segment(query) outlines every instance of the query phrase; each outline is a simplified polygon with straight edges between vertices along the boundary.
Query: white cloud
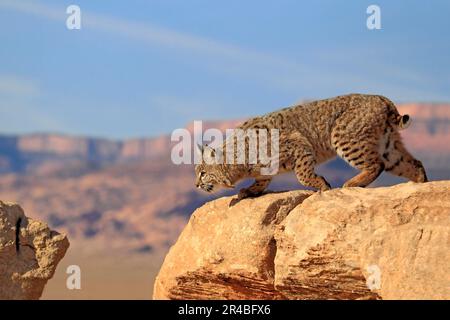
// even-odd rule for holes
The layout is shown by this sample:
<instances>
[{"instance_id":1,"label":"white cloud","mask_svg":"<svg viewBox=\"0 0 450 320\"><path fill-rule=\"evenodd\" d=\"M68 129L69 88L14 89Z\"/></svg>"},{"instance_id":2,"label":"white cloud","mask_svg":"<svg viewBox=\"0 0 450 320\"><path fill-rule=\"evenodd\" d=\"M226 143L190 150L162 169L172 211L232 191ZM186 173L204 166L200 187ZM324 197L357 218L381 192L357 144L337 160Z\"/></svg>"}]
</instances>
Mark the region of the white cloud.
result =
<instances>
[{"instance_id":1,"label":"white cloud","mask_svg":"<svg viewBox=\"0 0 450 320\"><path fill-rule=\"evenodd\" d=\"M306 81L306 75L313 72L306 66L282 57L207 38L153 25L147 22L142 23L89 13L81 8L82 30L84 32L90 29L109 33L137 41L147 45L186 51L196 54L200 58L213 58L214 62L209 64L205 61L204 62L211 70L227 74L238 75L272 85L281 88L289 87L296 88L301 84L301 74ZM0 0L0 6L15 11L39 16L50 20L63 22L67 17L64 7L56 8L36 2L7 0Z\"/></svg>"},{"instance_id":2,"label":"white cloud","mask_svg":"<svg viewBox=\"0 0 450 320\"><path fill-rule=\"evenodd\" d=\"M190 50L205 54L225 57L255 63L262 63L272 65L276 65L286 68L299 67L299 65L275 56L257 51L203 37L176 31L146 23L140 23L127 20L110 17L103 15L92 14L81 9L82 15L82 28L100 30L127 37L151 44L156 44L179 49ZM32 14L52 20L59 21L64 21L67 17L64 8L59 9L36 2L5 0L0 0L0 6L17 11L25 13Z\"/></svg>"},{"instance_id":3,"label":"white cloud","mask_svg":"<svg viewBox=\"0 0 450 320\"><path fill-rule=\"evenodd\" d=\"M439 97L447 100L449 95L436 92L426 81L426 77L411 70L380 63L369 70L358 69L358 63L366 65L367 59L351 62L356 70L349 68L333 70L330 66L342 57L348 58L349 54L348 49L344 52L329 50L330 56L323 59L322 63L312 66L294 60L232 44L153 25L149 23L141 23L87 12L81 8L82 16L82 30L94 30L106 32L139 42L146 45L193 53L196 58L202 59L203 64L211 71L253 81L271 88L287 91L308 98L315 98L319 93L327 92L326 96L346 93L353 91L383 93L397 99L423 100L428 98ZM53 7L37 2L9 0L0 0L0 6L15 11L39 16L51 20L64 22L67 16L64 7ZM358 56L358 50L366 51L366 48L351 48L351 56Z\"/></svg>"},{"instance_id":4,"label":"white cloud","mask_svg":"<svg viewBox=\"0 0 450 320\"><path fill-rule=\"evenodd\" d=\"M6 95L23 96L34 96L38 95L40 91L39 88L35 82L29 79L24 78L14 75L0 75L0 94Z\"/></svg>"},{"instance_id":5,"label":"white cloud","mask_svg":"<svg viewBox=\"0 0 450 320\"><path fill-rule=\"evenodd\" d=\"M3 97L0 106L0 118L2 121L1 132L28 133L38 131L46 132L50 131L59 132L67 131L67 126L53 116L45 112L37 106L28 102L23 102L21 98L8 99L4 100Z\"/></svg>"},{"instance_id":6,"label":"white cloud","mask_svg":"<svg viewBox=\"0 0 450 320\"><path fill-rule=\"evenodd\" d=\"M16 75L6 74L0 74L0 118L2 121L2 125L0 129L3 132L30 132L30 128L34 130L46 131L50 130L55 131L62 131L66 127L52 115L40 108L38 101L42 96L42 92L37 82L32 79Z\"/></svg>"}]
</instances>

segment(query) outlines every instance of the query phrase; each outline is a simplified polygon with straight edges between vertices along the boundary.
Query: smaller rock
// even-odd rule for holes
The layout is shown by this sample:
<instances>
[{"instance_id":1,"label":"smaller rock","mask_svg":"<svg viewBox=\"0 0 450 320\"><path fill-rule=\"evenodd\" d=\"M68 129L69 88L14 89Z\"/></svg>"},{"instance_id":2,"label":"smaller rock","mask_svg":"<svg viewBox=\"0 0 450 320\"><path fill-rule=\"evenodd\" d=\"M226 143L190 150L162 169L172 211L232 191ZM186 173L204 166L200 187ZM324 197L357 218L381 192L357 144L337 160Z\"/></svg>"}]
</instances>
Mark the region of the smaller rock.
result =
<instances>
[{"instance_id":1,"label":"smaller rock","mask_svg":"<svg viewBox=\"0 0 450 320\"><path fill-rule=\"evenodd\" d=\"M50 230L46 224L26 217L21 207L17 204L0 201L0 299L12 299L16 300L29 299L39 299L48 280L53 277L55 271L58 264L65 254L69 246L69 242L66 236Z\"/></svg>"}]
</instances>

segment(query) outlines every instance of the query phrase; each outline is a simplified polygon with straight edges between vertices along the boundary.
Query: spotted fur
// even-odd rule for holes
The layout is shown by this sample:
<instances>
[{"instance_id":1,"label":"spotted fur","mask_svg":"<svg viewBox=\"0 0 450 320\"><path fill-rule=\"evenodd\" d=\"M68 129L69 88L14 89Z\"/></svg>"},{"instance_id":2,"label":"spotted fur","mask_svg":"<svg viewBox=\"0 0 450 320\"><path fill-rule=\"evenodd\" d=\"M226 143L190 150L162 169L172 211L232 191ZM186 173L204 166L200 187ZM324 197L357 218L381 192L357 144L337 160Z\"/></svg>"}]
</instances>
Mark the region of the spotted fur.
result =
<instances>
[{"instance_id":1,"label":"spotted fur","mask_svg":"<svg viewBox=\"0 0 450 320\"><path fill-rule=\"evenodd\" d=\"M346 182L343 187L365 187L375 180L383 170L416 182L426 182L427 178L423 165L410 154L403 145L398 131L408 127L411 121L408 115L400 115L395 106L388 98L377 95L350 94L329 99L300 104L248 120L237 128L244 129L279 129L280 134L279 147L279 173L294 171L299 182L306 186L323 191L331 188L323 176L316 175L314 168L318 165L333 158L337 155L362 172ZM197 186L210 192L217 186L233 187L240 180L251 177L255 178L254 184L240 192L240 197L256 196L262 193L270 183L272 176L261 176L259 165L241 164L209 164L203 163L196 166ZM215 150L209 147L202 147L202 154L214 154ZM224 152L230 144L228 139L220 149Z\"/></svg>"}]
</instances>

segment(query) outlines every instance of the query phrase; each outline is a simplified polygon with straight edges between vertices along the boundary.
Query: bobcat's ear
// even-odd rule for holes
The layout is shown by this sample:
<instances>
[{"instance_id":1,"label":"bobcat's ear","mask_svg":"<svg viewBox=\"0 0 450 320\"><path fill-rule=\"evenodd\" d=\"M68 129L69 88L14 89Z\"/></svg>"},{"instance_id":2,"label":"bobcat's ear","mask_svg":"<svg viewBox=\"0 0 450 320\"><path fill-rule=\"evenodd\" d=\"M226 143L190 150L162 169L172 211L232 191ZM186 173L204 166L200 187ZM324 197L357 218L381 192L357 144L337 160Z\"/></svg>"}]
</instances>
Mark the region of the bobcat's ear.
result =
<instances>
[{"instance_id":1,"label":"bobcat's ear","mask_svg":"<svg viewBox=\"0 0 450 320\"><path fill-rule=\"evenodd\" d=\"M235 187L228 178L224 178L223 182L224 186L226 186L228 188L233 188Z\"/></svg>"},{"instance_id":2,"label":"bobcat's ear","mask_svg":"<svg viewBox=\"0 0 450 320\"><path fill-rule=\"evenodd\" d=\"M207 155L213 157L215 156L216 151L213 147L208 145L209 144L205 144L204 148L203 146L201 151L206 152Z\"/></svg>"},{"instance_id":3,"label":"bobcat's ear","mask_svg":"<svg viewBox=\"0 0 450 320\"><path fill-rule=\"evenodd\" d=\"M203 154L203 160L208 164L213 164L215 159L215 152L214 148L211 147L207 145L206 145L202 148Z\"/></svg>"},{"instance_id":4,"label":"bobcat's ear","mask_svg":"<svg viewBox=\"0 0 450 320\"><path fill-rule=\"evenodd\" d=\"M201 157L203 153L203 146L199 144L195 144L195 149L198 155Z\"/></svg>"}]
</instances>

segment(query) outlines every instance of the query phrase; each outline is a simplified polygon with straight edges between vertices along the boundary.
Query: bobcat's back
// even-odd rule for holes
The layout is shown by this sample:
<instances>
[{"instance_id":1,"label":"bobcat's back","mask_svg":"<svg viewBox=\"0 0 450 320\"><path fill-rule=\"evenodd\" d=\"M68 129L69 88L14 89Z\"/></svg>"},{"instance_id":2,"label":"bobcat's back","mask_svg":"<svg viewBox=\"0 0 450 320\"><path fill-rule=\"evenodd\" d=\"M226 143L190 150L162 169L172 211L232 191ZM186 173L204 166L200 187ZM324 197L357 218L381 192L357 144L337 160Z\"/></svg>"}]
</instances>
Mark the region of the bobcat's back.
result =
<instances>
[{"instance_id":1,"label":"bobcat's back","mask_svg":"<svg viewBox=\"0 0 450 320\"><path fill-rule=\"evenodd\" d=\"M237 128L246 131L253 129L278 130L279 134L278 172L294 171L300 183L306 186L326 191L330 186L325 179L315 173L315 166L338 155L351 165L362 172L347 182L343 186L366 186L376 179L383 170L419 182L427 181L426 173L420 161L416 160L404 147L398 131L407 127L410 122L409 116L399 114L394 104L387 98L377 95L351 94L328 99L315 101L296 105L257 117L248 120ZM246 156L246 163L239 165L223 165L214 167L215 172L225 177L231 184L247 177L256 177L255 184L246 190L247 195L257 194L266 188L272 177L261 174L259 165L250 164ZM235 138L226 140L223 146L224 153L230 147L234 148ZM245 149L247 155L249 151L249 144L246 139ZM271 149L269 138L267 150Z\"/></svg>"}]
</instances>

